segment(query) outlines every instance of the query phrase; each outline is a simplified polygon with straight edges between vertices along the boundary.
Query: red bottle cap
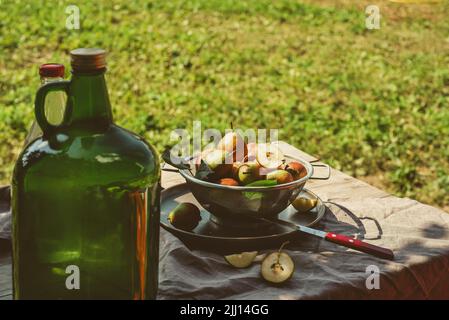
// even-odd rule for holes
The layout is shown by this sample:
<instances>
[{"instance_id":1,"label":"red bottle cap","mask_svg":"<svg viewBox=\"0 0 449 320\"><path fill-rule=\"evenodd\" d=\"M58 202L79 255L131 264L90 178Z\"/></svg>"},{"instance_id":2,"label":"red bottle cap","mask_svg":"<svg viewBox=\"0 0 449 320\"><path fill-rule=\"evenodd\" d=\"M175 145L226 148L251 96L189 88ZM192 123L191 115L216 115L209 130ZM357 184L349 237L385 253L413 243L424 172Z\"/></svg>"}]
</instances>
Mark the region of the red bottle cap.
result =
<instances>
[{"instance_id":1,"label":"red bottle cap","mask_svg":"<svg viewBox=\"0 0 449 320\"><path fill-rule=\"evenodd\" d=\"M50 64L44 64L40 66L39 71L39 75L42 77L59 77L63 78L65 69L64 65L60 64L52 63L48 63Z\"/></svg>"}]
</instances>

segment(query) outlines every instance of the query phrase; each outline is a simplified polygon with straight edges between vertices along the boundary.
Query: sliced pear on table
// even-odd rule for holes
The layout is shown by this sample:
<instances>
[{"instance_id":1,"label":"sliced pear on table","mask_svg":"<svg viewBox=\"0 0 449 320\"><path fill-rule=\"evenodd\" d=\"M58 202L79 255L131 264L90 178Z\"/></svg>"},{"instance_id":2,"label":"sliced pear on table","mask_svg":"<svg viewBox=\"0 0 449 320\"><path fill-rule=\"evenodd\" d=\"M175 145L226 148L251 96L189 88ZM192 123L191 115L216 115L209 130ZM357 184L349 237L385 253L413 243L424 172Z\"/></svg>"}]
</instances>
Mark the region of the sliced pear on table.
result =
<instances>
[{"instance_id":1,"label":"sliced pear on table","mask_svg":"<svg viewBox=\"0 0 449 320\"><path fill-rule=\"evenodd\" d=\"M257 256L258 252L256 251L252 251L250 252L243 252L241 253L224 256L224 259L231 265L237 268L246 268L250 266L253 262Z\"/></svg>"},{"instance_id":2,"label":"sliced pear on table","mask_svg":"<svg viewBox=\"0 0 449 320\"><path fill-rule=\"evenodd\" d=\"M293 261L290 256L286 253L282 251L283 247L290 242L287 241L283 243L279 250L266 256L262 262L261 267L261 274L263 278L269 282L276 284L279 284L284 282L291 278L295 270L295 265Z\"/></svg>"},{"instance_id":3,"label":"sliced pear on table","mask_svg":"<svg viewBox=\"0 0 449 320\"><path fill-rule=\"evenodd\" d=\"M263 261L261 267L261 273L263 278L269 282L273 283L278 284L282 283L290 279L294 272L295 268L294 262L288 254L283 252L275 252L267 256Z\"/></svg>"}]
</instances>

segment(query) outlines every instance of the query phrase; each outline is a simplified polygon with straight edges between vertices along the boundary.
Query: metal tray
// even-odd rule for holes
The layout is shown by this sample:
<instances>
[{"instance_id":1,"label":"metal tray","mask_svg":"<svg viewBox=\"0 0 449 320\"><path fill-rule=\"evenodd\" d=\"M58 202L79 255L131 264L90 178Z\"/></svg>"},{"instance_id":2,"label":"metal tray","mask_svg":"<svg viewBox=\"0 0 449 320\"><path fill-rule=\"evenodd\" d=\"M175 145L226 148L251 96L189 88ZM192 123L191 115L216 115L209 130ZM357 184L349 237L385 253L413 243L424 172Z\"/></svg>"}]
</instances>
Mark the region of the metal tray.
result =
<instances>
[{"instance_id":1,"label":"metal tray","mask_svg":"<svg viewBox=\"0 0 449 320\"><path fill-rule=\"evenodd\" d=\"M258 222L250 227L247 226L243 227L227 225L220 225L210 220L210 213L202 207L196 200L185 183L183 183L163 190L161 196L161 226L176 236L186 244L190 249L198 249L221 253L232 253L251 250L259 250L279 247L282 242L293 239L295 237L301 237L301 234L285 226L268 223ZM318 202L317 206L309 212L302 214L298 213L291 205L279 214L279 219L306 226L312 226L318 223L324 216L326 209L321 199L307 189L303 189L299 195L301 197L317 198ZM195 204L200 210L202 219L197 227L191 231L186 231L176 228L168 222L168 216L170 211L174 209L178 204L183 202L189 202Z\"/></svg>"}]
</instances>

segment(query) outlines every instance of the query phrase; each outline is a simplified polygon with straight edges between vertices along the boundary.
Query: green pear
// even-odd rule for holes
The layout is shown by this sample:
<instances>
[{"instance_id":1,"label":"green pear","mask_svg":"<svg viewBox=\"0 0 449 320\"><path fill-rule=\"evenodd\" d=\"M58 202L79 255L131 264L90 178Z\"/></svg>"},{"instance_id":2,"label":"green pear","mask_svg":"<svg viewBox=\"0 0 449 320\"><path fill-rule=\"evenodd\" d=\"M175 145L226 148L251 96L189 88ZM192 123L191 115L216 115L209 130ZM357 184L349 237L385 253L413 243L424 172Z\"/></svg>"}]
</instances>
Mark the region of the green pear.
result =
<instances>
[{"instance_id":1,"label":"green pear","mask_svg":"<svg viewBox=\"0 0 449 320\"><path fill-rule=\"evenodd\" d=\"M240 167L241 166L245 163L239 162L234 162L232 165L232 177L237 180L238 180L238 171Z\"/></svg>"},{"instance_id":2,"label":"green pear","mask_svg":"<svg viewBox=\"0 0 449 320\"><path fill-rule=\"evenodd\" d=\"M185 202L187 203L181 203L174 209L169 213L168 218L169 221L175 228L187 231L193 230L199 223L201 219L200 210L194 204Z\"/></svg>"},{"instance_id":3,"label":"green pear","mask_svg":"<svg viewBox=\"0 0 449 320\"><path fill-rule=\"evenodd\" d=\"M252 162L248 162L241 165L238 169L237 175L238 179L238 180L241 184L246 185L258 180L265 178L260 172L261 168L260 164L256 161Z\"/></svg>"}]
</instances>

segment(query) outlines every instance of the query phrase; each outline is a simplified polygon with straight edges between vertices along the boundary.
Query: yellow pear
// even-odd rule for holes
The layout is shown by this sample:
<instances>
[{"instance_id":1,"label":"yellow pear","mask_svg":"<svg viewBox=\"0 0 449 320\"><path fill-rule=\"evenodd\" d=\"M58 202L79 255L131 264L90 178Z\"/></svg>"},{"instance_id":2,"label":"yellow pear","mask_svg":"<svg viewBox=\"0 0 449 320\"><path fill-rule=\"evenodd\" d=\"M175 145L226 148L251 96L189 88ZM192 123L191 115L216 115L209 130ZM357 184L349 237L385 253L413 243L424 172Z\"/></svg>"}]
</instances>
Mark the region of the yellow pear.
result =
<instances>
[{"instance_id":1,"label":"yellow pear","mask_svg":"<svg viewBox=\"0 0 449 320\"><path fill-rule=\"evenodd\" d=\"M225 151L228 154L233 154L233 161L243 161L247 154L247 146L242 136L235 132L229 132L218 142L217 149Z\"/></svg>"}]
</instances>

